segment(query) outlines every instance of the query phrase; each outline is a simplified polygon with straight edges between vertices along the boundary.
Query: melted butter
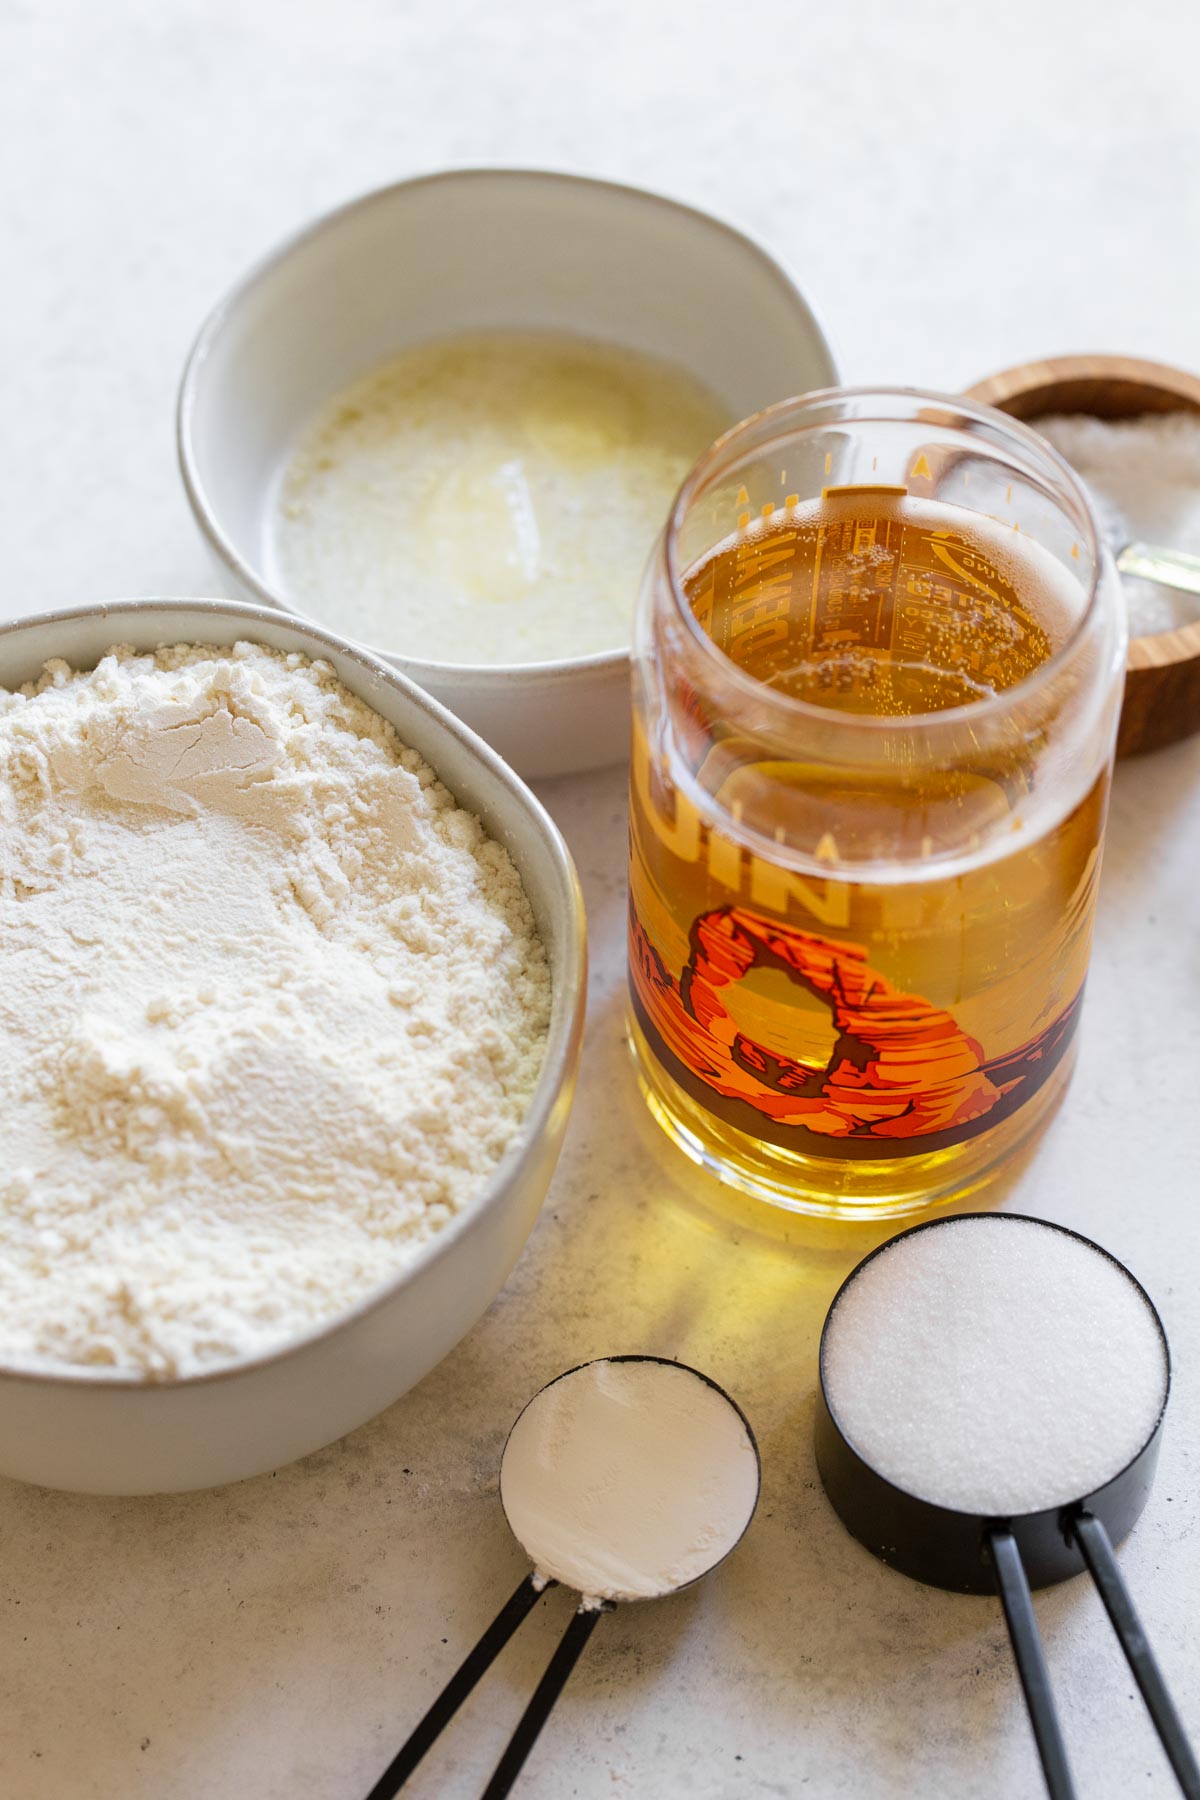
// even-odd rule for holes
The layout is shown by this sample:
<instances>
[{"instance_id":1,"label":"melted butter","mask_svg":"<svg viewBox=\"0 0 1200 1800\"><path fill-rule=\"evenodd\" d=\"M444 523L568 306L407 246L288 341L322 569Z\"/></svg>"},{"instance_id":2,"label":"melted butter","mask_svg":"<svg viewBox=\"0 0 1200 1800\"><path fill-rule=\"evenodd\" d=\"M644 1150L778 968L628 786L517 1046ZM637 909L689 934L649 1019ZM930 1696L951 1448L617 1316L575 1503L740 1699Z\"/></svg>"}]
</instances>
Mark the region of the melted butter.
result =
<instances>
[{"instance_id":1,"label":"melted butter","mask_svg":"<svg viewBox=\"0 0 1200 1800\"><path fill-rule=\"evenodd\" d=\"M541 661L620 648L629 642L632 611L642 568L677 487L701 450L730 423L728 410L687 373L669 363L596 341L560 335L495 332L436 341L407 351L332 401L305 431L285 471L270 549L274 577L293 604L353 636L412 655L455 662Z\"/></svg>"}]
</instances>

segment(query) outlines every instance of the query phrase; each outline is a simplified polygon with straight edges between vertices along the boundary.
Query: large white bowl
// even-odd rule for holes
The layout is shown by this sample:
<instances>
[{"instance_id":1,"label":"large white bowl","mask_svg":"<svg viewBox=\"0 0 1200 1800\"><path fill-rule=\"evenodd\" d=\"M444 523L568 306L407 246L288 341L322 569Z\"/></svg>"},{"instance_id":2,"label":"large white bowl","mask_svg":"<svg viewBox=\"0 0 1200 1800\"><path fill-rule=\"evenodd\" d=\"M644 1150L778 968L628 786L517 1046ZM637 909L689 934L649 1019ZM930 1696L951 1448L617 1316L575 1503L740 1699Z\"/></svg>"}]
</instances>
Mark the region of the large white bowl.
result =
<instances>
[{"instance_id":1,"label":"large white bowl","mask_svg":"<svg viewBox=\"0 0 1200 1800\"><path fill-rule=\"evenodd\" d=\"M186 365L179 396L178 443L183 480L199 529L230 592L252 601L289 609L267 573L265 550L279 479L299 432L328 398L408 345L449 333L498 327L573 331L674 360L725 400L735 421L794 393L838 384L834 355L807 302L779 265L750 239L708 215L635 188L547 172L487 169L431 175L383 189L328 215L282 246L238 284L205 322ZM626 754L629 724L628 651L534 664L490 666L427 661L417 641L374 646L468 723L526 777L562 773L611 762Z\"/></svg>"},{"instance_id":2,"label":"large white bowl","mask_svg":"<svg viewBox=\"0 0 1200 1800\"><path fill-rule=\"evenodd\" d=\"M215 1372L158 1382L93 1370L43 1372L0 1365L0 1473L51 1486L96 1493L173 1491L215 1485L277 1467L332 1441L376 1414L422 1378L472 1327L503 1285L538 1215L559 1153L577 1074L585 1003L586 959L583 905L574 868L560 834L538 802L497 756L405 677L341 639L276 612L227 602L150 600L45 615L0 626L0 687L11 689L37 676L49 657L86 669L116 643L144 650L181 642L226 646L242 639L327 660L345 685L389 721L510 853L522 878L550 958L554 997L544 1066L530 1109L516 1140L474 1203L421 1250L411 1265L329 1324L271 1353L224 1366Z\"/></svg>"}]
</instances>

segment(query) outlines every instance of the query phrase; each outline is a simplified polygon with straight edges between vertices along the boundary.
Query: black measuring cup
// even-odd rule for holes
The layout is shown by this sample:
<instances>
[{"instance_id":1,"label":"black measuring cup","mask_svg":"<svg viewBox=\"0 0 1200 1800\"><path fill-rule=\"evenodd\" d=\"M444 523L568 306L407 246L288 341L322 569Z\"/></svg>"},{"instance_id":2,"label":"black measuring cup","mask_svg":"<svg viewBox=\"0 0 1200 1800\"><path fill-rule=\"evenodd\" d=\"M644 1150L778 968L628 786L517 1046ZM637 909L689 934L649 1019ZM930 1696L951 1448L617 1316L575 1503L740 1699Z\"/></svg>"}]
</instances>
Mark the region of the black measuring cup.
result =
<instances>
[{"instance_id":1,"label":"black measuring cup","mask_svg":"<svg viewBox=\"0 0 1200 1800\"><path fill-rule=\"evenodd\" d=\"M889 1239L853 1270L831 1303L821 1338L815 1436L817 1467L831 1504L850 1533L884 1563L921 1582L956 1592L999 1594L1048 1790L1054 1800L1072 1800L1075 1792L1030 1592L1087 1572L1091 1573L1182 1791L1192 1800L1200 1800L1200 1770L1112 1549L1134 1526L1148 1499L1156 1469L1170 1383L1169 1347L1162 1322L1148 1295L1125 1266L1091 1240L1047 1221L1011 1213L970 1213L927 1222ZM827 1381L829 1343L837 1308L866 1268L904 1239L965 1224L973 1220L1037 1226L1057 1231L1105 1257L1132 1285L1145 1304L1161 1339L1166 1379L1161 1405L1141 1447L1088 1493L1050 1507L1016 1514L961 1510L923 1498L890 1481L859 1450L838 1418Z\"/></svg>"}]
</instances>

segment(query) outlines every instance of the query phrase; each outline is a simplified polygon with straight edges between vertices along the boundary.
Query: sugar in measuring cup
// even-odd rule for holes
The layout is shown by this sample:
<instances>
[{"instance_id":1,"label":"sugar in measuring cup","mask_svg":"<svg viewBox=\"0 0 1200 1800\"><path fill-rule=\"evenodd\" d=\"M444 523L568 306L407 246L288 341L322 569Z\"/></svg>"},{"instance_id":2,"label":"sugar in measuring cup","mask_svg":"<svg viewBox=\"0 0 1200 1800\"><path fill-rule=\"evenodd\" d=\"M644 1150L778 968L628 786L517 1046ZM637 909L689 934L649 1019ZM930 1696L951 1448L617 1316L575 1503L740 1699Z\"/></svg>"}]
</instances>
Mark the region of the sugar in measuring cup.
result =
<instances>
[{"instance_id":1,"label":"sugar in measuring cup","mask_svg":"<svg viewBox=\"0 0 1200 1800\"><path fill-rule=\"evenodd\" d=\"M1075 1792L1029 1592L1088 1570L1094 1579L1180 1785L1189 1800L1200 1800L1200 1771L1112 1551L1138 1519L1152 1488L1170 1382L1169 1350L1161 1321L1148 1296L1126 1268L1098 1245L1062 1227L1017 1214L969 1214L917 1226L885 1243L855 1269L834 1298L822 1333L816 1435L817 1463L827 1494L847 1529L880 1559L917 1580L948 1589L1000 1595L1049 1793L1056 1800L1068 1800Z\"/></svg>"}]
</instances>

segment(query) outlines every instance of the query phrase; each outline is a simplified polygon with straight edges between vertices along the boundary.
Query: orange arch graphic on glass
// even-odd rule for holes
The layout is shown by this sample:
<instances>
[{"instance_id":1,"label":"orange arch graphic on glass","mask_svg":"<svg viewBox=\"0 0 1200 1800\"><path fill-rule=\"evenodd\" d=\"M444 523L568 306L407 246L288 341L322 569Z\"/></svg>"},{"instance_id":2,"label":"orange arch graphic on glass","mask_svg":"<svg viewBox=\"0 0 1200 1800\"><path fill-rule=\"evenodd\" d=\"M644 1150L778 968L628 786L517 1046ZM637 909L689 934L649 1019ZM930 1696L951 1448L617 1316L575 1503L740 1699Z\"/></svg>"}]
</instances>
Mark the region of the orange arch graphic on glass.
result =
<instances>
[{"instance_id":1,"label":"orange arch graphic on glass","mask_svg":"<svg viewBox=\"0 0 1200 1800\"><path fill-rule=\"evenodd\" d=\"M1007 1090L990 1079L980 1044L961 1029L952 1014L918 995L905 993L869 965L864 947L798 930L741 907L724 907L704 913L691 927L689 960L675 983L635 916L631 920L631 974L637 996L664 1044L699 1080L723 1096L744 1101L779 1125L797 1125L823 1136L910 1139L969 1125L987 1114ZM793 1060L742 1034L721 998L755 967L774 966L828 1007L839 1039L827 1064L821 1069Z\"/></svg>"}]
</instances>

